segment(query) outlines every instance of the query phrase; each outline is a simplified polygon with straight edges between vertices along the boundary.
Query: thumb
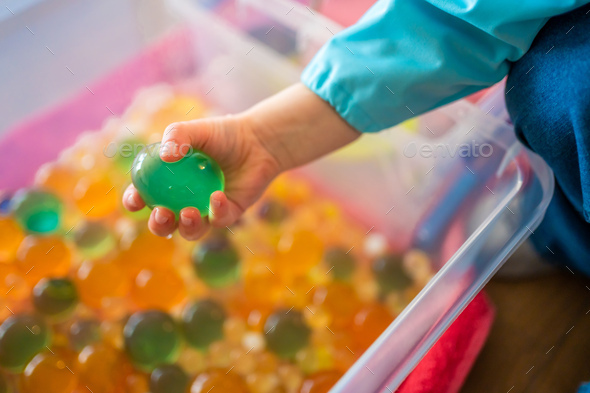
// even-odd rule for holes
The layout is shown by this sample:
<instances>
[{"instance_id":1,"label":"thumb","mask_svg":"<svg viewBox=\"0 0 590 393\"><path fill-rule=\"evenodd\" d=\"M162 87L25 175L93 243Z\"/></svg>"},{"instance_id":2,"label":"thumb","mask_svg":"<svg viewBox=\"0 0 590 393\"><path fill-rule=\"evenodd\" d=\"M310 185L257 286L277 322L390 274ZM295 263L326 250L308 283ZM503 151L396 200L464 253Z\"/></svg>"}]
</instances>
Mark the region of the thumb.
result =
<instances>
[{"instance_id":1,"label":"thumb","mask_svg":"<svg viewBox=\"0 0 590 393\"><path fill-rule=\"evenodd\" d=\"M168 126L164 132L159 153L162 160L166 162L174 162L179 160L191 151L191 148L202 150L210 138L212 128L209 121L200 119L191 121L173 123Z\"/></svg>"}]
</instances>

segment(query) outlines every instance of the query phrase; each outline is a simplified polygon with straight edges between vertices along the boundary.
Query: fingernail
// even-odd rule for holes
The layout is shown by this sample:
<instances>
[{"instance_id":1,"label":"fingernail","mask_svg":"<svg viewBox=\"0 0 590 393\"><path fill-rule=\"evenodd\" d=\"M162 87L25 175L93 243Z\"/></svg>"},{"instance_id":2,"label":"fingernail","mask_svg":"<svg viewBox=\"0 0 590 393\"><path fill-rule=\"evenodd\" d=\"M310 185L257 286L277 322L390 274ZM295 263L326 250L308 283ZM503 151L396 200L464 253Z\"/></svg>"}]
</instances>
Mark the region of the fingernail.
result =
<instances>
[{"instance_id":1,"label":"fingernail","mask_svg":"<svg viewBox=\"0 0 590 393\"><path fill-rule=\"evenodd\" d=\"M160 155L164 157L171 157L176 155L176 150L177 152L178 147L176 143L172 141L168 141L162 146L161 150Z\"/></svg>"},{"instance_id":2,"label":"fingernail","mask_svg":"<svg viewBox=\"0 0 590 393\"><path fill-rule=\"evenodd\" d=\"M211 202L212 202L213 207L218 208L221 206L221 201L217 200L218 199L213 198Z\"/></svg>"},{"instance_id":3,"label":"fingernail","mask_svg":"<svg viewBox=\"0 0 590 393\"><path fill-rule=\"evenodd\" d=\"M129 194L127 198L128 204L132 207L136 208L137 206L136 202L132 194Z\"/></svg>"},{"instance_id":4,"label":"fingernail","mask_svg":"<svg viewBox=\"0 0 590 393\"><path fill-rule=\"evenodd\" d=\"M167 221L168 223L168 218L160 209L156 209L155 214L155 219L156 223L161 225L166 223Z\"/></svg>"},{"instance_id":5,"label":"fingernail","mask_svg":"<svg viewBox=\"0 0 590 393\"><path fill-rule=\"evenodd\" d=\"M186 226L191 226L193 222L193 220L189 217L183 214L181 214L180 220L181 218L181 223Z\"/></svg>"}]
</instances>

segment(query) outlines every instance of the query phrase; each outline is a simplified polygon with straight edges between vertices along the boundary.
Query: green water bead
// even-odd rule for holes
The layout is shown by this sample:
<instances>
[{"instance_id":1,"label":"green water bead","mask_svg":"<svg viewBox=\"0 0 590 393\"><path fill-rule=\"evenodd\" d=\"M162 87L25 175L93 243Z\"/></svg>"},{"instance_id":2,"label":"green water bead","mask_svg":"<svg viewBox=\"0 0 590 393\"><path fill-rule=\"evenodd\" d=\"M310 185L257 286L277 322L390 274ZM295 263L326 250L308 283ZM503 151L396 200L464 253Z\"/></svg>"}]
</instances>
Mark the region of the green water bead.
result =
<instances>
[{"instance_id":1,"label":"green water bead","mask_svg":"<svg viewBox=\"0 0 590 393\"><path fill-rule=\"evenodd\" d=\"M298 351L308 345L311 332L310 328L306 324L303 315L297 310L292 309L290 310L280 310L272 314L267 318L264 328L267 348L276 354L280 357L289 359L293 358Z\"/></svg>"},{"instance_id":2,"label":"green water bead","mask_svg":"<svg viewBox=\"0 0 590 393\"><path fill-rule=\"evenodd\" d=\"M15 217L21 226L28 232L41 234L53 232L59 227L63 209L63 204L54 194L40 190L21 190L15 194L12 203L12 210Z\"/></svg>"},{"instance_id":3,"label":"green water bead","mask_svg":"<svg viewBox=\"0 0 590 393\"><path fill-rule=\"evenodd\" d=\"M202 216L208 215L210 210L210 195L216 191L224 191L224 176L218 164L203 152L193 150L178 161L171 163L163 162L159 156L160 144L156 143L148 146L139 153L134 162L132 171L132 180L135 187L147 205L151 208L158 206L166 207L178 215L181 210L186 207L196 207L200 212Z\"/></svg>"},{"instance_id":4,"label":"green water bead","mask_svg":"<svg viewBox=\"0 0 590 393\"><path fill-rule=\"evenodd\" d=\"M375 259L372 265L372 269L373 273L382 293L388 293L394 291L400 291L406 289L412 284L412 280L408 274L404 270L401 256L395 255L385 255Z\"/></svg>"},{"instance_id":5,"label":"green water bead","mask_svg":"<svg viewBox=\"0 0 590 393\"><path fill-rule=\"evenodd\" d=\"M91 319L81 319L71 323L68 333L70 348L79 353L83 348L96 342L100 341L101 337L100 330L100 324L97 320Z\"/></svg>"},{"instance_id":6,"label":"green water bead","mask_svg":"<svg viewBox=\"0 0 590 393\"><path fill-rule=\"evenodd\" d=\"M66 314L72 311L78 303L78 297L76 288L71 280L67 279L49 279L45 278L38 282L33 289L32 298L35 309L42 314L50 316L58 316Z\"/></svg>"},{"instance_id":7,"label":"green water bead","mask_svg":"<svg viewBox=\"0 0 590 393\"><path fill-rule=\"evenodd\" d=\"M85 223L76 228L73 235L74 241L78 249L84 257L91 259L97 259L105 255L115 247L115 238L106 226L99 222L85 222Z\"/></svg>"},{"instance_id":8,"label":"green water bead","mask_svg":"<svg viewBox=\"0 0 590 393\"><path fill-rule=\"evenodd\" d=\"M0 366L12 371L19 372L23 370L28 362L38 353L44 349L49 342L49 330L42 318L34 315L24 314L9 316L0 326Z\"/></svg>"},{"instance_id":9,"label":"green water bead","mask_svg":"<svg viewBox=\"0 0 590 393\"><path fill-rule=\"evenodd\" d=\"M187 389L189 381L189 378L185 371L179 366L175 364L169 364L167 365L163 365L153 370L150 376L150 393L185 393Z\"/></svg>"},{"instance_id":10,"label":"green water bead","mask_svg":"<svg viewBox=\"0 0 590 393\"><path fill-rule=\"evenodd\" d=\"M171 316L166 313L155 310L150 310L135 313L130 316L125 325L123 334L124 338L125 348L131 360L140 368L144 370L151 370L161 364L174 362L178 356L181 342L181 336L178 328Z\"/></svg>"},{"instance_id":11,"label":"green water bead","mask_svg":"<svg viewBox=\"0 0 590 393\"><path fill-rule=\"evenodd\" d=\"M330 269L334 279L343 281L349 279L352 275L356 267L356 261L350 252L340 248L332 248L327 251L324 257L324 261L327 268Z\"/></svg>"},{"instance_id":12,"label":"green water bead","mask_svg":"<svg viewBox=\"0 0 590 393\"><path fill-rule=\"evenodd\" d=\"M227 238L224 236L217 235L209 238L196 245L192 254L192 262L198 277L205 282L208 286L216 288L227 286L235 282L239 277L239 255Z\"/></svg>"},{"instance_id":13,"label":"green water bead","mask_svg":"<svg viewBox=\"0 0 590 393\"><path fill-rule=\"evenodd\" d=\"M182 318L182 326L185 339L188 344L199 349L204 350L212 343L223 338L223 326L226 315L222 306L214 301L209 299L204 299L189 305L184 311Z\"/></svg>"}]
</instances>

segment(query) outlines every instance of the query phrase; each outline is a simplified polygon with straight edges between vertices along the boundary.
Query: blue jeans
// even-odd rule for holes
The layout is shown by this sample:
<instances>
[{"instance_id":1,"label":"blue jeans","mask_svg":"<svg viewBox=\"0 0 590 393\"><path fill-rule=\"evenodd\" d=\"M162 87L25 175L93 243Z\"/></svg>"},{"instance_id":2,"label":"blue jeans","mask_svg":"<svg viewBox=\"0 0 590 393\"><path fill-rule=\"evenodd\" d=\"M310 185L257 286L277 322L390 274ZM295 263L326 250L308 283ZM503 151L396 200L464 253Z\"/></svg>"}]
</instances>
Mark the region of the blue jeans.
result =
<instances>
[{"instance_id":1,"label":"blue jeans","mask_svg":"<svg viewBox=\"0 0 590 393\"><path fill-rule=\"evenodd\" d=\"M590 275L590 11L590 6L585 6L576 10L550 19L536 38L527 54L512 65L506 85L506 103L518 137L523 143L542 157L555 172L556 189L544 220L531 238L537 250L546 258Z\"/></svg>"}]
</instances>

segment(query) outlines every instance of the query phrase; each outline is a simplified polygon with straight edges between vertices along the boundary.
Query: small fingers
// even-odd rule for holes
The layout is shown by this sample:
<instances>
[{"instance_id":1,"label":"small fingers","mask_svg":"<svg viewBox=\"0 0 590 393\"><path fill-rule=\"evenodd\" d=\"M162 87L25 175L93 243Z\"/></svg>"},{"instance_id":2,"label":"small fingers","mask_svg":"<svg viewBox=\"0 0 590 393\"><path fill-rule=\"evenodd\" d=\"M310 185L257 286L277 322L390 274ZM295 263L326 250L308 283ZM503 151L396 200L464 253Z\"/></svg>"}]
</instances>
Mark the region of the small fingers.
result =
<instances>
[{"instance_id":1,"label":"small fingers","mask_svg":"<svg viewBox=\"0 0 590 393\"><path fill-rule=\"evenodd\" d=\"M212 128L210 121L202 119L198 120L173 123L168 126L164 132L161 143L160 154L161 159L166 162L175 162L190 152L192 148L201 149L210 137Z\"/></svg>"},{"instance_id":2,"label":"small fingers","mask_svg":"<svg viewBox=\"0 0 590 393\"><path fill-rule=\"evenodd\" d=\"M122 202L124 207L131 212L135 212L140 210L145 207L145 203L133 185L132 184L128 186L123 195Z\"/></svg>"},{"instance_id":3,"label":"small fingers","mask_svg":"<svg viewBox=\"0 0 590 393\"><path fill-rule=\"evenodd\" d=\"M190 151L191 145L191 139L188 127L183 122L170 124L165 130L163 135L159 153L162 160L166 162L176 162Z\"/></svg>"},{"instance_id":4,"label":"small fingers","mask_svg":"<svg viewBox=\"0 0 590 393\"><path fill-rule=\"evenodd\" d=\"M178 229L181 236L187 240L191 241L196 240L204 235L208 228L208 223L202 219L200 213L198 209L192 207L188 207L181 210Z\"/></svg>"},{"instance_id":5,"label":"small fingers","mask_svg":"<svg viewBox=\"0 0 590 393\"><path fill-rule=\"evenodd\" d=\"M240 214L239 208L229 200L225 194L220 191L216 191L211 195L210 200L211 211L209 215L209 221L213 227L222 228L233 224L238 218Z\"/></svg>"},{"instance_id":6,"label":"small fingers","mask_svg":"<svg viewBox=\"0 0 590 393\"><path fill-rule=\"evenodd\" d=\"M175 216L173 212L165 208L160 207L156 207L151 213L148 223L148 227L152 233L158 236L164 237L168 236L173 233L176 227Z\"/></svg>"}]
</instances>

